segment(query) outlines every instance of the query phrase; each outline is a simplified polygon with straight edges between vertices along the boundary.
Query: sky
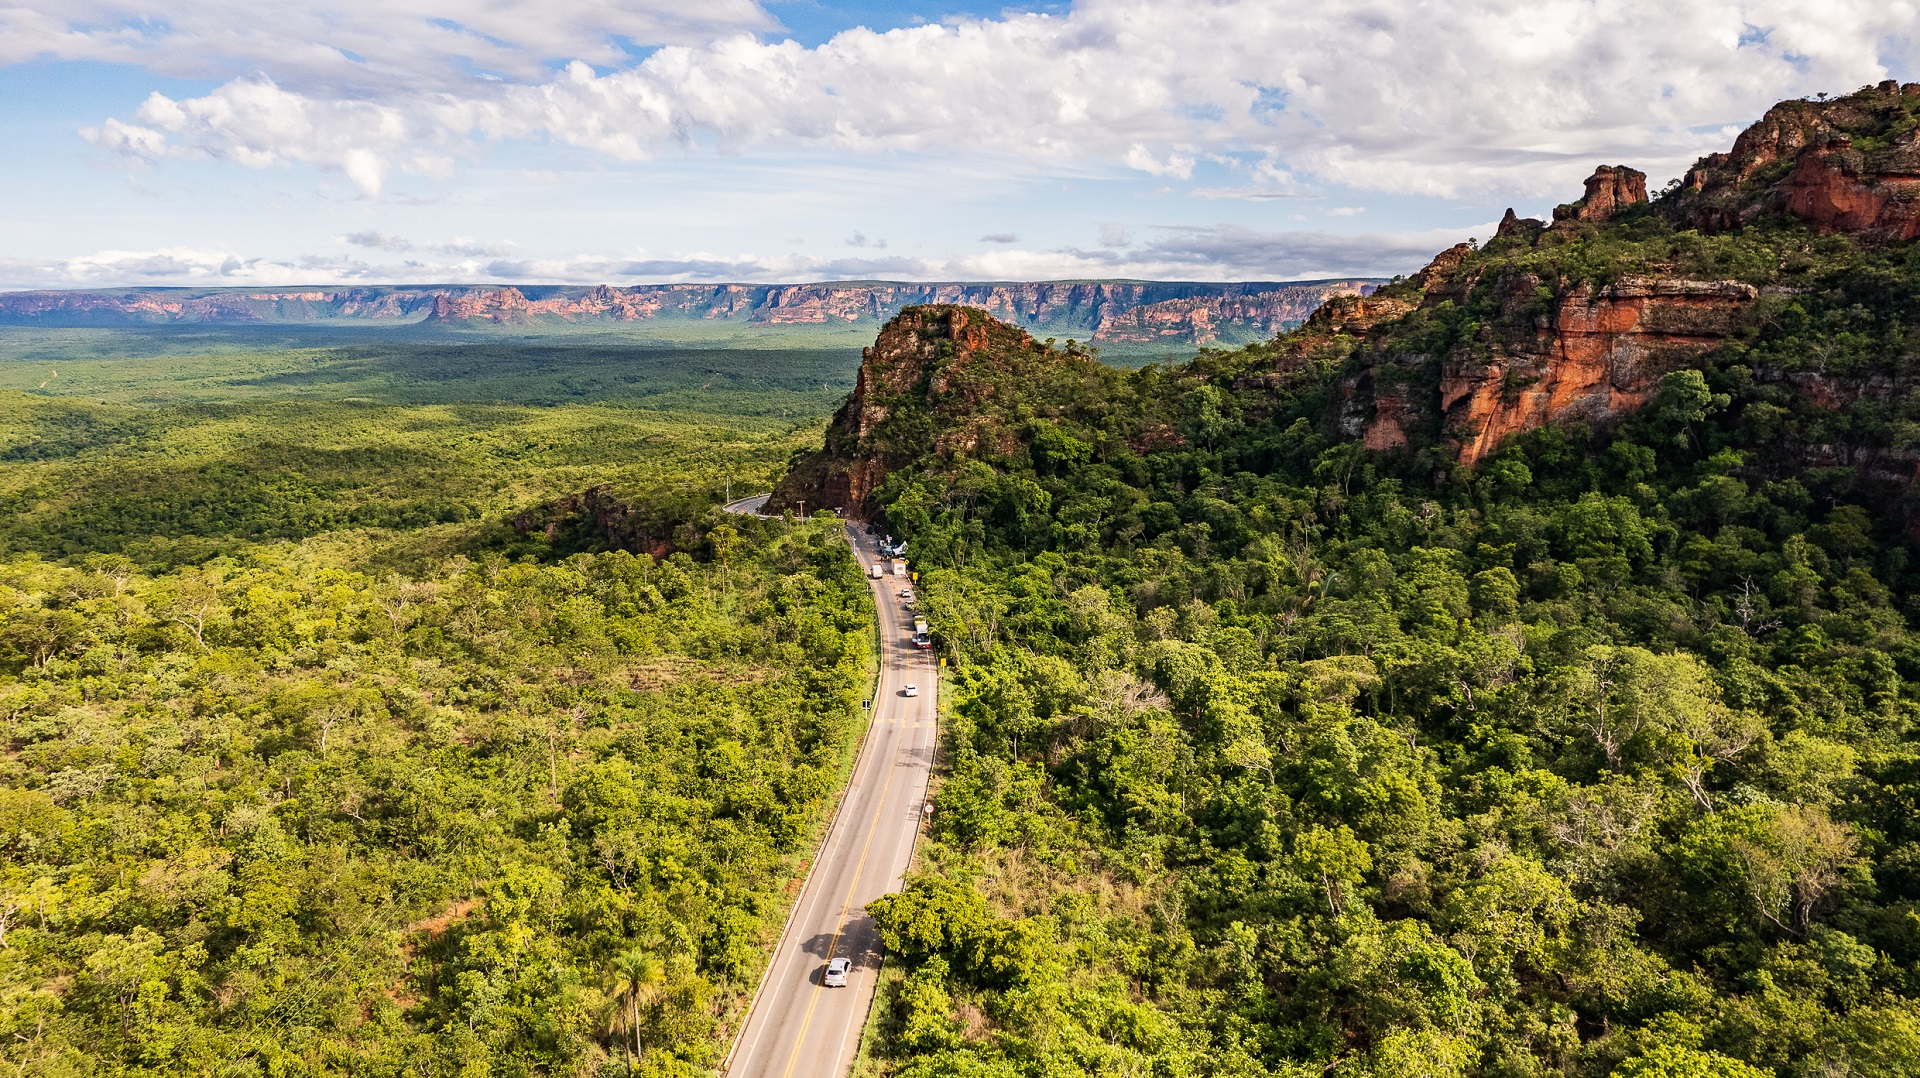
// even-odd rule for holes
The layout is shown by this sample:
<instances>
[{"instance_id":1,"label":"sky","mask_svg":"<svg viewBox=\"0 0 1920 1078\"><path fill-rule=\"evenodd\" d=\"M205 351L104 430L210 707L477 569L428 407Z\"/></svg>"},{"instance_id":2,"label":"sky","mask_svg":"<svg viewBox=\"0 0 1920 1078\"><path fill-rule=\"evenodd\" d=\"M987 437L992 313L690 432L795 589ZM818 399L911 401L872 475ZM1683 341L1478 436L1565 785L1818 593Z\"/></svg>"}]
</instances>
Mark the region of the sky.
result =
<instances>
[{"instance_id":1,"label":"sky","mask_svg":"<svg viewBox=\"0 0 1920 1078\"><path fill-rule=\"evenodd\" d=\"M1883 79L1920 80L1920 0L1074 0L1011 6L950 0L0 0L0 288L499 282L1148 279L1273 281L1410 272L1452 242L1488 235L1506 207L1543 217L1601 163L1643 168L1656 189L1784 98L1848 92Z\"/></svg>"}]
</instances>

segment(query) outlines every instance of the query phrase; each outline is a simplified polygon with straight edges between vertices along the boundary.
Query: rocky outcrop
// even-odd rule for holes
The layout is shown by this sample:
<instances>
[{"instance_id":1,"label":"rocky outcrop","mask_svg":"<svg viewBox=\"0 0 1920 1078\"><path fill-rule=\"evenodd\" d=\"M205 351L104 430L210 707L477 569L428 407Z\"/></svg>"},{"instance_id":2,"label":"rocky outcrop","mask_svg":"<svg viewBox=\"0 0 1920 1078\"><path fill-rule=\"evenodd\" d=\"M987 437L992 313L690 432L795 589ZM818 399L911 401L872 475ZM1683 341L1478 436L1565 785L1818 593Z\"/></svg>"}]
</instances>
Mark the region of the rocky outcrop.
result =
<instances>
[{"instance_id":1,"label":"rocky outcrop","mask_svg":"<svg viewBox=\"0 0 1920 1078\"><path fill-rule=\"evenodd\" d=\"M1737 333L1759 290L1744 283L1636 275L1605 284L1585 282L1559 288L1525 272L1482 283L1473 272L1461 273L1458 249L1444 253L1415 280L1426 281L1424 304L1459 301L1484 284L1499 307L1476 339L1439 356L1386 349L1359 352L1359 361L1338 388L1335 425L1341 434L1376 450L1394 450L1437 439L1453 447L1462 463L1473 465L1497 449L1508 436L1552 423L1574 420L1605 421L1643 405L1664 376ZM1354 301L1338 301L1308 324L1363 336L1373 329L1393 330L1397 320L1344 320L1337 309ZM1389 302L1411 311L1408 300L1384 297L1367 301L1386 312Z\"/></svg>"},{"instance_id":2,"label":"rocky outcrop","mask_svg":"<svg viewBox=\"0 0 1920 1078\"><path fill-rule=\"evenodd\" d=\"M1332 346L1348 349L1329 422L1334 431L1377 451L1446 444L1469 466L1483 460L1512 435L1561 421L1609 422L1647 403L1664 377L1752 328L1760 290L1747 282L1690 277L1654 260L1640 263L1618 278L1591 271L1547 280L1522 267L1564 264L1550 252L1583 243L1606 243L1608 223L1648 202L1644 173L1615 164L1595 169L1580 200L1555 209L1552 225L1507 211L1485 252L1464 243L1441 253L1419 274L1364 300L1331 299L1283 344L1269 373L1240 377L1235 385L1286 388L1290 370ZM1920 239L1920 85L1887 82L1836 100L1783 102L1738 137L1730 151L1701 159L1678 188L1650 205L1650 211L1677 228L1723 231L1782 216L1821 231L1849 233L1870 244ZM1761 372L1822 407L1872 391L1824 374ZM1418 329L1447 306L1474 311L1471 340L1450 340L1437 355L1421 349L1433 336Z\"/></svg>"},{"instance_id":3,"label":"rocky outcrop","mask_svg":"<svg viewBox=\"0 0 1920 1078\"><path fill-rule=\"evenodd\" d=\"M1554 209L1554 220L1605 221L1631 206L1648 203L1644 173L1625 166L1603 166L1598 167L1585 183L1585 195L1580 201Z\"/></svg>"},{"instance_id":4,"label":"rocky outcrop","mask_svg":"<svg viewBox=\"0 0 1920 1078\"><path fill-rule=\"evenodd\" d=\"M1856 233L1886 242L1920 238L1920 128L1908 133L1888 151L1869 156L1852 148L1851 139L1835 138L1798 156L1793 171L1777 185L1778 200L1787 213L1807 221L1822 231Z\"/></svg>"},{"instance_id":5,"label":"rocky outcrop","mask_svg":"<svg viewBox=\"0 0 1920 1078\"><path fill-rule=\"evenodd\" d=\"M1504 342L1505 346L1451 356L1442 365L1438 404L1448 438L1458 446L1461 462L1472 465L1498 448L1508 435L1571 419L1606 420L1643 405L1664 375L1729 338L1739 329L1741 314L1759 293L1751 286L1737 282L1631 277L1600 287L1585 283L1556 298L1531 338ZM1503 305L1529 305L1542 282L1524 275L1502 283ZM1397 404L1380 422L1402 423Z\"/></svg>"},{"instance_id":6,"label":"rocky outcrop","mask_svg":"<svg viewBox=\"0 0 1920 1078\"><path fill-rule=\"evenodd\" d=\"M1830 102L1798 100L1780 103L1739 136L1730 152L1703 157L1688 173L1665 214L1678 225L1723 232L1771 215L1788 214L1824 231L1853 233L1871 241L1890 242L1920 238L1920 108L1920 85L1888 82Z\"/></svg>"},{"instance_id":7,"label":"rocky outcrop","mask_svg":"<svg viewBox=\"0 0 1920 1078\"><path fill-rule=\"evenodd\" d=\"M1020 424L1036 423L1084 399L1082 391L1103 369L1089 353L1037 343L1027 332L978 309L953 304L908 307L887 323L863 354L854 392L829 423L824 449L798 462L769 498L768 511L833 509L853 518L865 518L873 507L873 495L891 472L914 460L1002 459L1020 451Z\"/></svg>"}]
</instances>

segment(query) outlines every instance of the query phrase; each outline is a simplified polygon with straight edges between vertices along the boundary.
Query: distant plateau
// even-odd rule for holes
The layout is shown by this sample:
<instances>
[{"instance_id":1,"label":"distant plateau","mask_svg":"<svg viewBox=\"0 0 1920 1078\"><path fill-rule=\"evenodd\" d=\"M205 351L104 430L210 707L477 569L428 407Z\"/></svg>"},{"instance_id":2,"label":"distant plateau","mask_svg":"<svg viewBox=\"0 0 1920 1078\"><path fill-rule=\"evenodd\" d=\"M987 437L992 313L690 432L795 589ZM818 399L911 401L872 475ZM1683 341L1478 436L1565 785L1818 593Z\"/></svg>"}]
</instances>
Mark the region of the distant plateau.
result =
<instances>
[{"instance_id":1,"label":"distant plateau","mask_svg":"<svg viewBox=\"0 0 1920 1078\"><path fill-rule=\"evenodd\" d=\"M771 327L855 327L884 324L907 305L952 304L976 307L1044 334L1108 345L1231 346L1265 340L1300 324L1329 297L1368 295L1385 280L1347 277L1335 280L1229 283L1116 281L756 284L654 284L623 287L455 285L207 289L177 288L27 291L0 294L0 325L52 327L192 325L420 325L456 329L615 327L625 324L672 321Z\"/></svg>"}]
</instances>

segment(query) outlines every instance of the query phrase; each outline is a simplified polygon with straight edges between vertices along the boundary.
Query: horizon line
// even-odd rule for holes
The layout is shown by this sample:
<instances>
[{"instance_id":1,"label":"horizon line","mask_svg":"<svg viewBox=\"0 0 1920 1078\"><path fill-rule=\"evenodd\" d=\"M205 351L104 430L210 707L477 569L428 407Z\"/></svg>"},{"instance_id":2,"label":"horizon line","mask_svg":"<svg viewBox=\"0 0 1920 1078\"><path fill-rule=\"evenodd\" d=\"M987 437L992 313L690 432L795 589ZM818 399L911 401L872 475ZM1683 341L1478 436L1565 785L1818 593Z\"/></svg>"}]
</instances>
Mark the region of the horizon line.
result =
<instances>
[{"instance_id":1,"label":"horizon line","mask_svg":"<svg viewBox=\"0 0 1920 1078\"><path fill-rule=\"evenodd\" d=\"M1391 281L1392 276L1356 274L1306 278L1211 280L1140 278L929 279L925 280L852 279L812 281L669 281L614 284L610 282L586 283L533 283L504 281L403 283L381 282L366 283L324 282L247 285L211 285L171 284L157 285L109 284L90 286L35 287L0 289L0 296L56 293L150 292L267 292L312 290L383 289L406 290L464 289L593 289L603 287L621 289L690 287L798 288L929 287L945 285L994 286L1048 284L1125 284L1215 287L1242 285L1299 286L1353 281L1365 283Z\"/></svg>"}]
</instances>

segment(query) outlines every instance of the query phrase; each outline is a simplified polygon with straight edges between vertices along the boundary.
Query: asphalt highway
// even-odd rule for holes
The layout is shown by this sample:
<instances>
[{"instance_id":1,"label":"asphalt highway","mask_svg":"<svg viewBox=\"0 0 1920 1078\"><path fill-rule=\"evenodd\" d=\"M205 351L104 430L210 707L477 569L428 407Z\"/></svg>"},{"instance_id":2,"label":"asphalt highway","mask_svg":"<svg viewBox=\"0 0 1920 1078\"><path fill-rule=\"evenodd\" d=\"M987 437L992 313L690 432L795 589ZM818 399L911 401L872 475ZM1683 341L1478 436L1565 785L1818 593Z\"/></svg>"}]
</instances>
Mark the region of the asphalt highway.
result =
<instances>
[{"instance_id":1,"label":"asphalt highway","mask_svg":"<svg viewBox=\"0 0 1920 1078\"><path fill-rule=\"evenodd\" d=\"M729 1078L839 1078L849 1073L876 986L882 950L866 903L900 888L921 822L936 742L936 661L910 644L911 618L897 594L910 580L890 575L870 580L881 624L882 664L871 723L842 803L813 865L725 1071ZM822 974L833 957L849 957L854 965L845 988L825 988ZM876 541L848 525L849 536L864 568L880 561ZM765 502L747 498L736 511L757 512ZM920 689L917 698L904 695L910 682Z\"/></svg>"}]
</instances>

